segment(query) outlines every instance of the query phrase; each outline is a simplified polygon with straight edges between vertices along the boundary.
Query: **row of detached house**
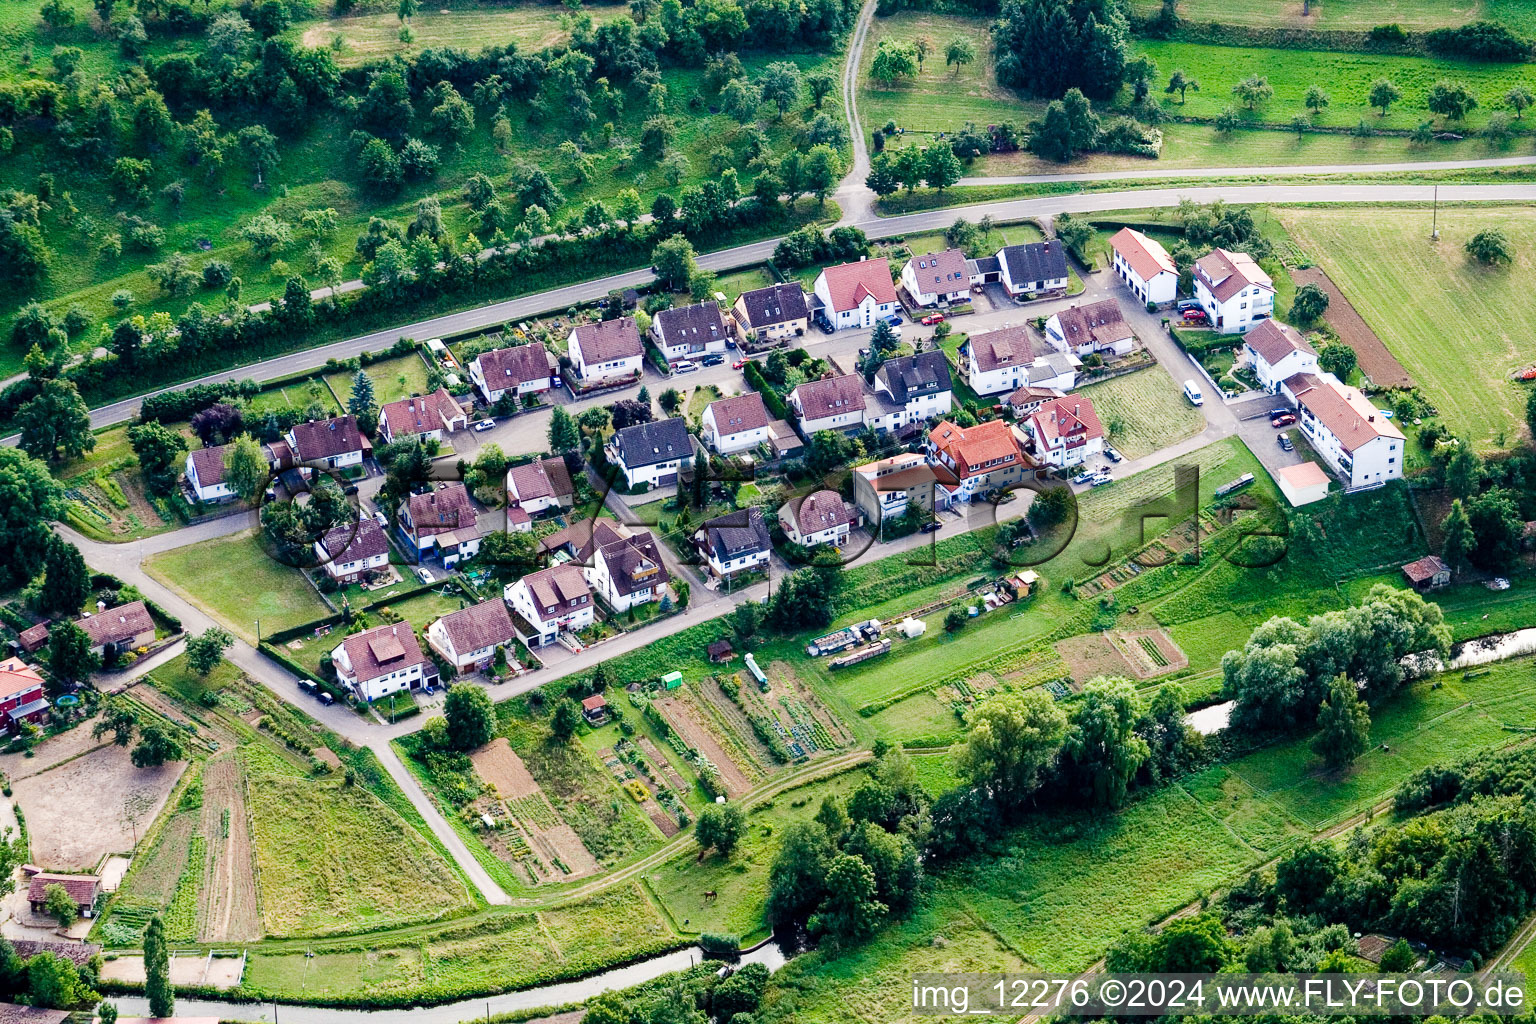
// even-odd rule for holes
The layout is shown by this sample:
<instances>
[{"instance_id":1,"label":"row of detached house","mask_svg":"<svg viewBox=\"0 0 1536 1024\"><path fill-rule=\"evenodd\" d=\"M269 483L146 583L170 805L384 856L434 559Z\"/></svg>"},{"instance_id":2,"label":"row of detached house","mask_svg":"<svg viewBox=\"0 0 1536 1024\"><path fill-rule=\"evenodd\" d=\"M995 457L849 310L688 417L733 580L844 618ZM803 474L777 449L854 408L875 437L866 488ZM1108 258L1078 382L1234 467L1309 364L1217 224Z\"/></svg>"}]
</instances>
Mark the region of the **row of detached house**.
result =
<instances>
[{"instance_id":1,"label":"row of detached house","mask_svg":"<svg viewBox=\"0 0 1536 1024\"><path fill-rule=\"evenodd\" d=\"M1275 290L1273 281L1250 255L1217 247L1194 263L1191 272L1194 298L1206 314L1210 325L1220 333L1245 333L1273 316ZM1131 292L1144 302L1161 305L1172 302L1177 298L1179 274L1175 263L1161 243L1127 226L1111 238L1112 268Z\"/></svg>"}]
</instances>

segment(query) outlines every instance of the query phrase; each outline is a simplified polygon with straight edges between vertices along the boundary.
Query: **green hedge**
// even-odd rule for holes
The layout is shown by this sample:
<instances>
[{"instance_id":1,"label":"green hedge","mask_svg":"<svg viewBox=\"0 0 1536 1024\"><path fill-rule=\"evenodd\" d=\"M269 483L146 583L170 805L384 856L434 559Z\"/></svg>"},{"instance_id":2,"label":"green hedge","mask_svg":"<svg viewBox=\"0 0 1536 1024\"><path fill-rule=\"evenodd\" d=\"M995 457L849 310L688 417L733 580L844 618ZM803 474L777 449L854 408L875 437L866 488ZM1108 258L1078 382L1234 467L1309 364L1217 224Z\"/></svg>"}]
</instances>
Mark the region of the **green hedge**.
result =
<instances>
[{"instance_id":1,"label":"green hedge","mask_svg":"<svg viewBox=\"0 0 1536 1024\"><path fill-rule=\"evenodd\" d=\"M745 378L749 386L761 394L765 405L771 415L776 419L789 420L788 410L783 400L766 379L756 361L748 360L743 369Z\"/></svg>"}]
</instances>

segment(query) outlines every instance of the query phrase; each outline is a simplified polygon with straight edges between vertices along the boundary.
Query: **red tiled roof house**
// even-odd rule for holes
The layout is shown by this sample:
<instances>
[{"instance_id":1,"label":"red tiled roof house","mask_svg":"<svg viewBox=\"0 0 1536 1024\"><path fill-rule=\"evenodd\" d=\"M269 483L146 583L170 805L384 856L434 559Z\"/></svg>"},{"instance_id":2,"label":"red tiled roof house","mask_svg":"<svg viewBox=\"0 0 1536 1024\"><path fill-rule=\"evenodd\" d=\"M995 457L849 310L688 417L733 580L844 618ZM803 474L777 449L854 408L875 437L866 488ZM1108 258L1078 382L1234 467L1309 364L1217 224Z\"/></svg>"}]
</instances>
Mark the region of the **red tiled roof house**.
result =
<instances>
[{"instance_id":1,"label":"red tiled roof house","mask_svg":"<svg viewBox=\"0 0 1536 1024\"><path fill-rule=\"evenodd\" d=\"M511 467L507 472L506 485L509 506L520 509L530 517L553 508L570 507L574 502L574 485L564 460L558 457L537 459L529 463Z\"/></svg>"},{"instance_id":2,"label":"red tiled roof house","mask_svg":"<svg viewBox=\"0 0 1536 1024\"><path fill-rule=\"evenodd\" d=\"M701 421L700 438L710 448L723 456L753 449L769 440L769 416L761 395L755 391L714 401L707 406Z\"/></svg>"},{"instance_id":3,"label":"red tiled roof house","mask_svg":"<svg viewBox=\"0 0 1536 1024\"><path fill-rule=\"evenodd\" d=\"M954 501L969 502L989 491L1001 489L1021 481L1031 464L1011 426L1002 420L991 420L966 429L946 420L941 422L929 432L927 446L929 461L941 466L954 476L957 482L953 489Z\"/></svg>"},{"instance_id":4,"label":"red tiled roof house","mask_svg":"<svg viewBox=\"0 0 1536 1024\"><path fill-rule=\"evenodd\" d=\"M566 562L528 575L507 586L504 596L508 605L532 630L523 638L531 646L543 646L554 642L562 631L579 631L595 622L595 606L590 588L580 567Z\"/></svg>"},{"instance_id":5,"label":"red tiled roof house","mask_svg":"<svg viewBox=\"0 0 1536 1024\"><path fill-rule=\"evenodd\" d=\"M50 703L44 696L44 682L39 672L16 657L0 662L0 725L10 731L15 731L23 721L40 726L46 719Z\"/></svg>"},{"instance_id":6,"label":"red tiled roof house","mask_svg":"<svg viewBox=\"0 0 1536 1024\"><path fill-rule=\"evenodd\" d=\"M370 702L402 690L417 690L426 685L435 685L439 679L436 665L423 652L411 626L407 621L387 624L348 637L332 651L332 663L339 681Z\"/></svg>"},{"instance_id":7,"label":"red tiled roof house","mask_svg":"<svg viewBox=\"0 0 1536 1024\"><path fill-rule=\"evenodd\" d=\"M1093 454L1103 452L1104 431L1090 399L1079 396L1068 396L1042 403L1025 421L1025 428L1034 443L1036 461L1059 468L1080 464Z\"/></svg>"},{"instance_id":8,"label":"red tiled roof house","mask_svg":"<svg viewBox=\"0 0 1536 1024\"><path fill-rule=\"evenodd\" d=\"M439 489L410 495L397 512L400 533L420 561L435 557L448 567L478 554L482 535L477 509L463 482L453 481Z\"/></svg>"},{"instance_id":9,"label":"red tiled roof house","mask_svg":"<svg viewBox=\"0 0 1536 1024\"><path fill-rule=\"evenodd\" d=\"M550 390L558 373L559 364L554 355L541 344L531 343L483 353L468 364L468 372L472 383L489 404L494 404L507 395L518 397Z\"/></svg>"},{"instance_id":10,"label":"red tiled roof house","mask_svg":"<svg viewBox=\"0 0 1536 1024\"><path fill-rule=\"evenodd\" d=\"M1134 333L1114 298L1083 305L1074 305L1060 311L1048 318L1045 325L1045 334L1049 343L1059 351L1084 356L1094 353L1103 355L1126 356L1134 348Z\"/></svg>"},{"instance_id":11,"label":"red tiled roof house","mask_svg":"<svg viewBox=\"0 0 1536 1024\"><path fill-rule=\"evenodd\" d=\"M465 429L468 423L466 412L444 387L429 395L408 398L386 404L380 409L379 428L380 435L387 444L413 435L422 440L441 441L445 434Z\"/></svg>"},{"instance_id":12,"label":"red tiled roof house","mask_svg":"<svg viewBox=\"0 0 1536 1024\"><path fill-rule=\"evenodd\" d=\"M366 575L384 568L389 563L389 544L383 529L373 517L365 516L355 524L344 524L329 531L313 546L318 565L337 583L353 583Z\"/></svg>"},{"instance_id":13,"label":"red tiled roof house","mask_svg":"<svg viewBox=\"0 0 1536 1024\"><path fill-rule=\"evenodd\" d=\"M93 916L96 901L100 891L100 879L93 875L72 875L38 872L30 876L27 898L34 913L44 912L48 888L53 885L62 886L75 904L77 912L81 917Z\"/></svg>"},{"instance_id":14,"label":"red tiled roof house","mask_svg":"<svg viewBox=\"0 0 1536 1024\"><path fill-rule=\"evenodd\" d=\"M802 434L808 439L822 430L849 432L858 430L866 424L866 397L862 378L855 373L842 376L827 378L799 385L789 395L788 403L793 411Z\"/></svg>"},{"instance_id":15,"label":"red tiled roof house","mask_svg":"<svg viewBox=\"0 0 1536 1024\"><path fill-rule=\"evenodd\" d=\"M966 301L970 294L970 276L964 251L952 248L938 253L927 253L912 257L902 269L901 282L908 295L920 306L933 306L940 302Z\"/></svg>"},{"instance_id":16,"label":"red tiled roof house","mask_svg":"<svg viewBox=\"0 0 1536 1024\"><path fill-rule=\"evenodd\" d=\"M1150 302L1158 304L1173 302L1177 297L1178 271L1172 258L1161 244L1132 228L1124 227L1109 240L1113 255L1112 265L1115 272L1136 297L1144 304Z\"/></svg>"},{"instance_id":17,"label":"red tiled roof house","mask_svg":"<svg viewBox=\"0 0 1536 1024\"><path fill-rule=\"evenodd\" d=\"M634 318L627 317L597 323L580 325L573 329L568 337L568 356L577 375L584 384L592 385L604 381L633 377L641 373L643 354L642 341Z\"/></svg>"},{"instance_id":18,"label":"red tiled roof house","mask_svg":"<svg viewBox=\"0 0 1536 1024\"><path fill-rule=\"evenodd\" d=\"M498 598L459 610L436 620L429 625L426 634L429 646L451 665L457 674L489 670L494 660L496 650L512 643L517 637L504 600Z\"/></svg>"},{"instance_id":19,"label":"red tiled roof house","mask_svg":"<svg viewBox=\"0 0 1536 1024\"><path fill-rule=\"evenodd\" d=\"M836 330L872 327L876 319L889 315L896 310L898 302L887 258L881 257L826 268L815 278L813 303Z\"/></svg>"},{"instance_id":20,"label":"red tiled roof house","mask_svg":"<svg viewBox=\"0 0 1536 1024\"><path fill-rule=\"evenodd\" d=\"M90 639L92 652L100 657L108 645L112 645L119 651L145 647L153 643L156 634L155 625L143 601L136 601L117 607L103 610L94 615L79 619L76 624L84 630Z\"/></svg>"},{"instance_id":21,"label":"red tiled roof house","mask_svg":"<svg viewBox=\"0 0 1536 1024\"><path fill-rule=\"evenodd\" d=\"M844 501L836 491L823 489L790 501L781 507L778 514L779 523L787 538L793 543L808 547L820 545L838 545L844 543L860 518L859 510L852 504Z\"/></svg>"}]
</instances>

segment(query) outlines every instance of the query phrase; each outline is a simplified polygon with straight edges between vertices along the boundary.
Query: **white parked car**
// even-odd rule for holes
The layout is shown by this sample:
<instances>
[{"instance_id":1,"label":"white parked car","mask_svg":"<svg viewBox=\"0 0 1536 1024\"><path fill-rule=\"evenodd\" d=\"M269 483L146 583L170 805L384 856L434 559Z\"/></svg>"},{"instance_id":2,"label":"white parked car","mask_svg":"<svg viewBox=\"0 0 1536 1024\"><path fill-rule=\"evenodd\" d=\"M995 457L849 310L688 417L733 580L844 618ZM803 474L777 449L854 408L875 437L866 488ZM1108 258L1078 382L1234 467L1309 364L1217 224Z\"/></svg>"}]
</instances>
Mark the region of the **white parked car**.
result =
<instances>
[{"instance_id":1,"label":"white parked car","mask_svg":"<svg viewBox=\"0 0 1536 1024\"><path fill-rule=\"evenodd\" d=\"M414 572L423 583L429 583L433 582L433 577L430 571L424 567L417 567Z\"/></svg>"},{"instance_id":2,"label":"white parked car","mask_svg":"<svg viewBox=\"0 0 1536 1024\"><path fill-rule=\"evenodd\" d=\"M672 371L677 374L692 372L699 368L698 364L689 360L682 360L672 365Z\"/></svg>"},{"instance_id":3,"label":"white parked car","mask_svg":"<svg viewBox=\"0 0 1536 1024\"><path fill-rule=\"evenodd\" d=\"M487 418L476 422L473 429L477 432L481 432L492 429L496 426L494 419Z\"/></svg>"}]
</instances>

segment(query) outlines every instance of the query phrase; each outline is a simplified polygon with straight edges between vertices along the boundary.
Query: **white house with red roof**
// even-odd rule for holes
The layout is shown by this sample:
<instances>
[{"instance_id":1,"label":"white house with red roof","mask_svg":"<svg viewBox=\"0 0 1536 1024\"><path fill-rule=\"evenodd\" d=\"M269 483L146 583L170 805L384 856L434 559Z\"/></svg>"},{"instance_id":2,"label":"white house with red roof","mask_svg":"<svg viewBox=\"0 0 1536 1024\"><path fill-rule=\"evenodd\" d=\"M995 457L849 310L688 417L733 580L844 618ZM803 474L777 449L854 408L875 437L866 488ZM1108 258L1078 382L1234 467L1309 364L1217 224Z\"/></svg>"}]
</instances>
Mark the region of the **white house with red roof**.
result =
<instances>
[{"instance_id":1,"label":"white house with red roof","mask_svg":"<svg viewBox=\"0 0 1536 1024\"><path fill-rule=\"evenodd\" d=\"M697 359L709 354L725 353L727 337L733 333L727 324L717 302L709 301L704 303L658 311L653 317L650 332L653 340L669 363L686 359Z\"/></svg>"},{"instance_id":2,"label":"white house with red roof","mask_svg":"<svg viewBox=\"0 0 1536 1024\"><path fill-rule=\"evenodd\" d=\"M961 377L978 395L1006 394L1025 387L1066 391L1074 387L1081 360L1071 353L1055 351L1043 343L1038 343L1028 325L1014 325L972 335L962 342L957 351L957 361Z\"/></svg>"},{"instance_id":3,"label":"white house with red roof","mask_svg":"<svg viewBox=\"0 0 1536 1024\"><path fill-rule=\"evenodd\" d=\"M1177 299L1178 272L1176 265L1164 247L1155 240L1130 227L1124 227L1109 240L1113 254L1112 267L1127 287L1143 303L1152 302L1160 305Z\"/></svg>"},{"instance_id":4,"label":"white house with red roof","mask_svg":"<svg viewBox=\"0 0 1536 1024\"><path fill-rule=\"evenodd\" d=\"M1220 333L1244 333L1259 322L1272 316L1275 291L1272 280L1249 254L1229 251L1218 247L1195 263L1193 273L1196 299L1209 317L1210 324Z\"/></svg>"},{"instance_id":5,"label":"white house with red roof","mask_svg":"<svg viewBox=\"0 0 1536 1024\"><path fill-rule=\"evenodd\" d=\"M577 375L583 383L590 385L609 380L637 376L642 370L643 346L636 322L631 316L617 319L580 325L574 328L568 336L567 354Z\"/></svg>"},{"instance_id":6,"label":"white house with red roof","mask_svg":"<svg viewBox=\"0 0 1536 1024\"><path fill-rule=\"evenodd\" d=\"M1060 352L1074 354L1081 357L1096 353L1101 355L1126 356L1134 349L1135 337L1116 300L1106 299L1082 305L1073 305L1054 314L1046 321L1044 331L1047 341Z\"/></svg>"},{"instance_id":7,"label":"white house with red roof","mask_svg":"<svg viewBox=\"0 0 1536 1024\"><path fill-rule=\"evenodd\" d=\"M1346 490L1378 487L1402 476L1406 444L1404 433L1358 390L1341 383L1332 373L1298 373L1282 382L1280 391L1297 405L1300 426L1313 448L1344 482Z\"/></svg>"},{"instance_id":8,"label":"white house with red roof","mask_svg":"<svg viewBox=\"0 0 1536 1024\"><path fill-rule=\"evenodd\" d=\"M389 544L384 530L372 516L363 516L354 524L344 524L329 531L314 544L314 553L321 567L330 578L340 583L353 583L368 573L383 569L389 563Z\"/></svg>"},{"instance_id":9,"label":"white house with red roof","mask_svg":"<svg viewBox=\"0 0 1536 1024\"><path fill-rule=\"evenodd\" d=\"M990 420L965 429L946 419L929 432L927 443L928 461L949 471L958 483L950 490L954 501L968 502L989 491L1002 489L1022 481L1031 464L1010 425L1001 420Z\"/></svg>"},{"instance_id":10,"label":"white house with red roof","mask_svg":"<svg viewBox=\"0 0 1536 1024\"><path fill-rule=\"evenodd\" d=\"M524 639L532 646L542 646L555 642L562 631L577 631L593 624L595 620L595 603L582 568L572 563L563 563L530 574L506 587L504 594L507 604L532 630Z\"/></svg>"},{"instance_id":11,"label":"white house with red roof","mask_svg":"<svg viewBox=\"0 0 1536 1024\"><path fill-rule=\"evenodd\" d=\"M700 438L711 449L723 456L753 449L769 440L769 427L770 419L761 395L755 391L720 399L708 405L701 419Z\"/></svg>"},{"instance_id":12,"label":"white house with red roof","mask_svg":"<svg viewBox=\"0 0 1536 1024\"><path fill-rule=\"evenodd\" d=\"M866 397L862 379L857 373L827 378L799 385L789 395L788 402L798 422L801 433L808 439L822 430L849 432L863 428L866 420Z\"/></svg>"},{"instance_id":13,"label":"white house with red roof","mask_svg":"<svg viewBox=\"0 0 1536 1024\"><path fill-rule=\"evenodd\" d=\"M971 279L965 255L961 250L952 248L938 253L927 253L911 258L901 271L901 282L908 295L920 306L928 307L941 303L969 300Z\"/></svg>"},{"instance_id":14,"label":"white house with red roof","mask_svg":"<svg viewBox=\"0 0 1536 1024\"><path fill-rule=\"evenodd\" d=\"M555 508L569 507L574 503L575 489L571 476L563 459L558 457L536 459L531 462L511 467L507 473L506 482L509 510L518 509L530 516Z\"/></svg>"},{"instance_id":15,"label":"white house with red roof","mask_svg":"<svg viewBox=\"0 0 1536 1024\"><path fill-rule=\"evenodd\" d=\"M504 397L510 395L518 397L550 390L558 373L558 363L554 355L541 344L536 342L483 353L470 361L467 369L472 383L488 404L494 404Z\"/></svg>"},{"instance_id":16,"label":"white house with red roof","mask_svg":"<svg viewBox=\"0 0 1536 1024\"><path fill-rule=\"evenodd\" d=\"M331 660L339 681L369 702L402 690L416 690L438 681L438 671L434 663L423 652L410 624L402 621L383 625L348 637L331 652Z\"/></svg>"},{"instance_id":17,"label":"white house with red roof","mask_svg":"<svg viewBox=\"0 0 1536 1024\"><path fill-rule=\"evenodd\" d=\"M232 500L238 496L225 477L226 464L225 458L230 445L222 445L194 450L186 457L185 470L187 482L197 500L207 504Z\"/></svg>"},{"instance_id":18,"label":"white house with red roof","mask_svg":"<svg viewBox=\"0 0 1536 1024\"><path fill-rule=\"evenodd\" d=\"M1036 462L1060 468L1081 464L1091 455L1102 453L1104 444L1104 430L1090 399L1073 395L1044 402L1024 421L1025 429L1033 441Z\"/></svg>"},{"instance_id":19,"label":"white house with red roof","mask_svg":"<svg viewBox=\"0 0 1536 1024\"><path fill-rule=\"evenodd\" d=\"M820 545L839 545L845 542L861 516L855 505L844 501L836 491L823 489L790 501L781 507L778 514L779 523L785 535L792 543L808 547Z\"/></svg>"},{"instance_id":20,"label":"white house with red roof","mask_svg":"<svg viewBox=\"0 0 1536 1024\"><path fill-rule=\"evenodd\" d=\"M483 534L477 509L463 482L453 481L440 488L409 496L400 506L397 513L400 534L420 562L435 554L446 568L478 554Z\"/></svg>"},{"instance_id":21,"label":"white house with red roof","mask_svg":"<svg viewBox=\"0 0 1536 1024\"><path fill-rule=\"evenodd\" d=\"M814 304L835 330L872 327L876 320L897 311L898 301L887 258L879 257L825 268L816 278L813 289Z\"/></svg>"},{"instance_id":22,"label":"white house with red roof","mask_svg":"<svg viewBox=\"0 0 1536 1024\"><path fill-rule=\"evenodd\" d=\"M412 397L385 404L380 410L379 425L380 435L386 443L392 443L414 435L422 440L442 441L445 434L465 429L468 423L466 412L444 387L429 395Z\"/></svg>"},{"instance_id":23,"label":"white house with red roof","mask_svg":"<svg viewBox=\"0 0 1536 1024\"><path fill-rule=\"evenodd\" d=\"M877 526L886 520L903 517L910 506L915 505L925 512L941 511L950 507L953 493L958 486L956 475L941 464L931 463L921 454L906 452L854 467L854 495L857 508L872 526Z\"/></svg>"},{"instance_id":24,"label":"white house with red roof","mask_svg":"<svg viewBox=\"0 0 1536 1024\"><path fill-rule=\"evenodd\" d=\"M670 578L653 535L648 530L632 530L610 520L599 519L593 528L590 540L579 549L577 558L583 565L582 572L590 587L616 612L624 612L637 605L658 601L665 595Z\"/></svg>"},{"instance_id":25,"label":"white house with red roof","mask_svg":"<svg viewBox=\"0 0 1536 1024\"><path fill-rule=\"evenodd\" d=\"M426 638L430 647L454 668L456 674L489 669L494 661L496 650L510 645L517 637L504 600L497 598L450 613L432 622L426 630Z\"/></svg>"},{"instance_id":26,"label":"white house with red roof","mask_svg":"<svg viewBox=\"0 0 1536 1024\"><path fill-rule=\"evenodd\" d=\"M360 465L372 446L362 434L353 415L348 414L324 420L310 421L296 424L287 432L286 439L298 463L339 469Z\"/></svg>"},{"instance_id":27,"label":"white house with red roof","mask_svg":"<svg viewBox=\"0 0 1536 1024\"><path fill-rule=\"evenodd\" d=\"M1244 336L1244 352L1252 366L1260 384L1271 393L1277 392L1282 382L1298 373L1318 373L1318 354L1302 337L1296 329L1271 317L1257 325Z\"/></svg>"}]
</instances>

